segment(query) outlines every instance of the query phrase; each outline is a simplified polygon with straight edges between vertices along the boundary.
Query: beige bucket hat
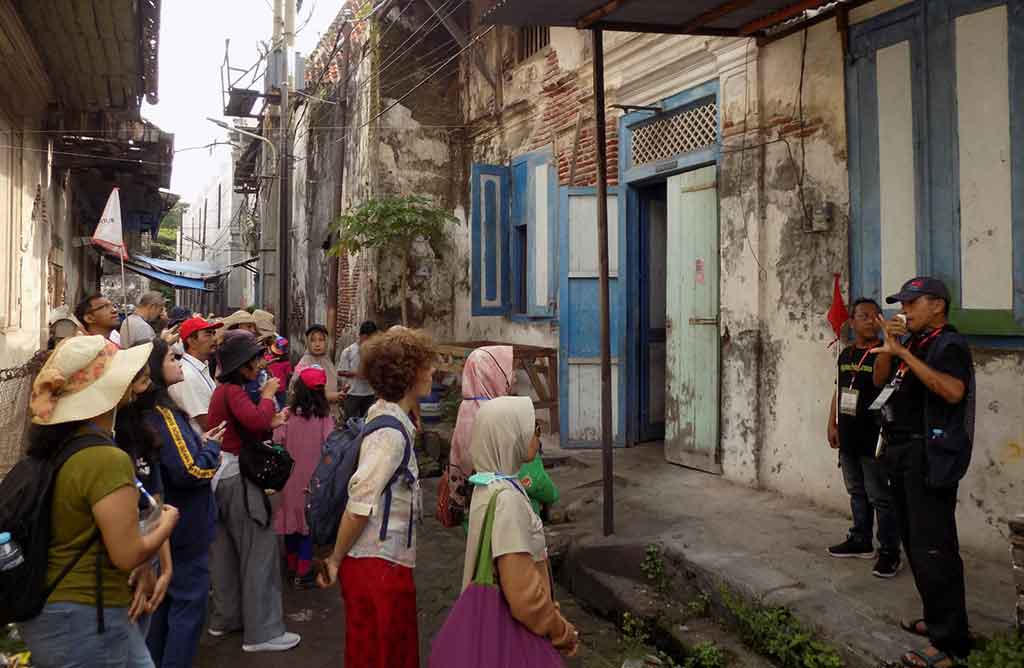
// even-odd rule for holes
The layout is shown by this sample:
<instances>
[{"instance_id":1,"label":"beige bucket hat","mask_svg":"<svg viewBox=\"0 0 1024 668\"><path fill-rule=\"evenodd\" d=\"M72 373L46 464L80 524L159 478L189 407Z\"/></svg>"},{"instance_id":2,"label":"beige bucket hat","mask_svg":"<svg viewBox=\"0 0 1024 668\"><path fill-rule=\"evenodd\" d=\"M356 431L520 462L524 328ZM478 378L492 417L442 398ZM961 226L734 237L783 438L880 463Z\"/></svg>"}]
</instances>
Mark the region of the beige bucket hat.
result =
<instances>
[{"instance_id":1,"label":"beige bucket hat","mask_svg":"<svg viewBox=\"0 0 1024 668\"><path fill-rule=\"evenodd\" d=\"M33 383L30 407L33 423L40 425L52 425L90 419L110 411L119 403L129 385L148 360L152 349L152 342L122 350L115 344L100 335L70 337L58 345L41 370Z\"/></svg>"},{"instance_id":2,"label":"beige bucket hat","mask_svg":"<svg viewBox=\"0 0 1024 668\"><path fill-rule=\"evenodd\" d=\"M261 342L272 338L276 340L278 335L276 329L275 319L273 314L265 310L257 309L252 314L258 330L258 338Z\"/></svg>"},{"instance_id":3,"label":"beige bucket hat","mask_svg":"<svg viewBox=\"0 0 1024 668\"><path fill-rule=\"evenodd\" d=\"M238 310L222 320L223 326L227 329L244 324L258 325L256 318L246 310Z\"/></svg>"}]
</instances>

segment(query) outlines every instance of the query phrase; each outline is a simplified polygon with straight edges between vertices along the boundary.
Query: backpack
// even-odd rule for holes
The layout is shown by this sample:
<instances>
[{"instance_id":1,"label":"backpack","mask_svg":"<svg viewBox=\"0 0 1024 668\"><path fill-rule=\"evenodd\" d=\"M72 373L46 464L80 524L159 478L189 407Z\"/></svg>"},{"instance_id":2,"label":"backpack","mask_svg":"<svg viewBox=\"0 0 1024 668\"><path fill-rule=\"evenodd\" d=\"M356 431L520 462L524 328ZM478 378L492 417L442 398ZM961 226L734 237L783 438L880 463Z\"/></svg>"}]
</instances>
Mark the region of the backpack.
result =
<instances>
[{"instance_id":1,"label":"backpack","mask_svg":"<svg viewBox=\"0 0 1024 668\"><path fill-rule=\"evenodd\" d=\"M351 418L343 425L333 431L322 446L320 461L314 471L307 489L305 517L314 545L334 545L342 516L347 504L349 493L349 482L357 469L363 440L371 434L381 429L396 429L405 437L405 447L402 461L383 491L384 500L380 540L386 539L392 496L392 486L401 479L410 485L416 480L408 467L412 454L412 444L401 422L393 416L383 415L366 422L359 418ZM411 513L406 545L411 546L413 521Z\"/></svg>"},{"instance_id":2,"label":"backpack","mask_svg":"<svg viewBox=\"0 0 1024 668\"><path fill-rule=\"evenodd\" d=\"M0 571L0 600L4 601L0 614L0 627L10 623L28 621L38 615L55 589L100 537L98 528L52 583L47 583L48 553L51 536L51 510L53 493L58 472L71 456L89 447L112 444L109 440L97 434L79 434L68 440L54 456L45 459L31 456L22 458L0 483L0 531L10 532L13 541L21 548L24 561L10 570ZM102 609L100 565L97 564L97 610L102 629Z\"/></svg>"},{"instance_id":3,"label":"backpack","mask_svg":"<svg viewBox=\"0 0 1024 668\"><path fill-rule=\"evenodd\" d=\"M974 370L968 340L952 326L947 326L946 330L932 344L926 354L925 362L930 366L940 353L950 346L961 347L967 352L970 368L970 376L963 399L946 417L945 422L931 410L932 392L924 392L924 413L926 465L926 483L929 487L942 489L954 488L967 472L972 456L975 420L976 387Z\"/></svg>"}]
</instances>

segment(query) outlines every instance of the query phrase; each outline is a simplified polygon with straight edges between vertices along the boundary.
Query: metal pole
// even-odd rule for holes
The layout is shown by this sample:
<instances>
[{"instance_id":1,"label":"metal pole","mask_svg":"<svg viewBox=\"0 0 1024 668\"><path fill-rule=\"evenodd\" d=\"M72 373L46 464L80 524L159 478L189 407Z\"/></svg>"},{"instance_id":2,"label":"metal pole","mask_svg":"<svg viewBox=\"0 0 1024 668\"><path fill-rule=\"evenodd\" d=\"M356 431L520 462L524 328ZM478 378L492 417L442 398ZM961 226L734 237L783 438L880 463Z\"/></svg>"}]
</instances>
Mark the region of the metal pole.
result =
<instances>
[{"instance_id":1,"label":"metal pole","mask_svg":"<svg viewBox=\"0 0 1024 668\"><path fill-rule=\"evenodd\" d=\"M614 533L613 442L610 331L609 286L609 259L607 191L606 118L604 80L603 34L600 29L593 29L593 77L595 120L595 151L597 171L597 225L599 268L601 378L601 408L603 495L603 530L605 537Z\"/></svg>"},{"instance_id":2,"label":"metal pole","mask_svg":"<svg viewBox=\"0 0 1024 668\"><path fill-rule=\"evenodd\" d=\"M289 105L287 80L281 83L281 143L279 175L279 239L278 243L279 277L278 282L279 292L277 321L285 336L291 336L288 331L290 279L289 272L289 248L291 215L290 206L290 183L288 163Z\"/></svg>"}]
</instances>

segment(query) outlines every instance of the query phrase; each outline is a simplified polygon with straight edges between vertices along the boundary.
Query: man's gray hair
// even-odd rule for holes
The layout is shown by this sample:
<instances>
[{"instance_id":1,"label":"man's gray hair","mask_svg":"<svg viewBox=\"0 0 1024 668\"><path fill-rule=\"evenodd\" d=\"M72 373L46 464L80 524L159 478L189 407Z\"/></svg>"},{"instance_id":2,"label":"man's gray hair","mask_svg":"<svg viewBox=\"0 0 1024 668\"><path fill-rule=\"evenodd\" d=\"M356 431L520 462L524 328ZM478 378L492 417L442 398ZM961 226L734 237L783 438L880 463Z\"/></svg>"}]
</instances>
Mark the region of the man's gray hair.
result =
<instances>
[{"instance_id":1,"label":"man's gray hair","mask_svg":"<svg viewBox=\"0 0 1024 668\"><path fill-rule=\"evenodd\" d=\"M166 305L166 299L163 293L156 291L150 291L143 294L138 303L138 307L158 305L162 307Z\"/></svg>"}]
</instances>

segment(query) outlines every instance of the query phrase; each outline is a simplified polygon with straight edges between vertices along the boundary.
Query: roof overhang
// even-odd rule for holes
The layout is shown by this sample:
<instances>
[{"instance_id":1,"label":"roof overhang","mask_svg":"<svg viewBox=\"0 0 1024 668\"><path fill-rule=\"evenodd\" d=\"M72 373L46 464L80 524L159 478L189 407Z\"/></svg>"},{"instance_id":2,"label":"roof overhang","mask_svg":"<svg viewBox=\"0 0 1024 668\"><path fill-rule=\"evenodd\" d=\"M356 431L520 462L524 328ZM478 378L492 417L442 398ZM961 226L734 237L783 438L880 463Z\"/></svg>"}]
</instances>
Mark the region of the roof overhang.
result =
<instances>
[{"instance_id":1,"label":"roof overhang","mask_svg":"<svg viewBox=\"0 0 1024 668\"><path fill-rule=\"evenodd\" d=\"M825 12L830 13L862 4L868 0L686 0L583 0L499 0L484 14L480 22L487 24L522 26L537 25L636 32L766 38L799 22L810 20Z\"/></svg>"},{"instance_id":2,"label":"roof overhang","mask_svg":"<svg viewBox=\"0 0 1024 668\"><path fill-rule=\"evenodd\" d=\"M58 108L91 112L109 109L138 112L143 98L154 105L157 101L160 0L82 0L62 2L31 0L16 0L16 6L51 79Z\"/></svg>"}]
</instances>

